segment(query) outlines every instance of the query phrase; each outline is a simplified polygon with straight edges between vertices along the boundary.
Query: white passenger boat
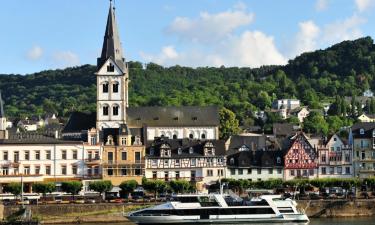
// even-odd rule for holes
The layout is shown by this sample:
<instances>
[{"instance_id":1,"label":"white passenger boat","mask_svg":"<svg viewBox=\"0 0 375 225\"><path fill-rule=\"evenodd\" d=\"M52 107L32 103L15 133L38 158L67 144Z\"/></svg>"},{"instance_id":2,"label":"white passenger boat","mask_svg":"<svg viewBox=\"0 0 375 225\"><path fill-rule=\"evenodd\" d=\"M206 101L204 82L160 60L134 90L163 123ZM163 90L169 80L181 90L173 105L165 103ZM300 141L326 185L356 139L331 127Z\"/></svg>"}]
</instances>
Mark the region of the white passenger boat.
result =
<instances>
[{"instance_id":1,"label":"white passenger boat","mask_svg":"<svg viewBox=\"0 0 375 225\"><path fill-rule=\"evenodd\" d=\"M254 198L249 201L245 201L236 195L220 194L197 194L193 195L177 195L169 202L163 204L129 213L126 217L131 221L138 224L180 224L203 223L224 223L224 224L239 223L308 223L309 219L305 214L297 210L295 201L291 199L281 199L281 195L263 195L257 198Z\"/></svg>"}]
</instances>

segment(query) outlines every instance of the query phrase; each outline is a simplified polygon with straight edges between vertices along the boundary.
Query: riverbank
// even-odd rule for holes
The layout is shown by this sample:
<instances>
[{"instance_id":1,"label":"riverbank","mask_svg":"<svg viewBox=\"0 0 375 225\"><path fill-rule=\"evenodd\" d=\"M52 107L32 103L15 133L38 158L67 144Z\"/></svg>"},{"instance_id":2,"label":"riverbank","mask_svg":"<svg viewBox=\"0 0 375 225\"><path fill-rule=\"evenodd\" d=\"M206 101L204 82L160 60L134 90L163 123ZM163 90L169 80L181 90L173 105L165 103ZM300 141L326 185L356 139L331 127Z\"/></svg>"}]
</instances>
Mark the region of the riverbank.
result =
<instances>
[{"instance_id":1,"label":"riverbank","mask_svg":"<svg viewBox=\"0 0 375 225\"><path fill-rule=\"evenodd\" d=\"M31 211L34 218L36 218L44 224L84 223L121 223L129 221L123 216L123 212L127 213L128 212L149 206L147 205L121 204L105 203L101 204L75 204L37 205L31 205L27 206ZM326 218L349 217L359 217L357 216L368 217L375 216L375 199L352 200L302 200L298 201L298 208L304 210L310 218ZM15 213L19 210L20 206L0 206L0 220L2 215L5 218Z\"/></svg>"}]
</instances>

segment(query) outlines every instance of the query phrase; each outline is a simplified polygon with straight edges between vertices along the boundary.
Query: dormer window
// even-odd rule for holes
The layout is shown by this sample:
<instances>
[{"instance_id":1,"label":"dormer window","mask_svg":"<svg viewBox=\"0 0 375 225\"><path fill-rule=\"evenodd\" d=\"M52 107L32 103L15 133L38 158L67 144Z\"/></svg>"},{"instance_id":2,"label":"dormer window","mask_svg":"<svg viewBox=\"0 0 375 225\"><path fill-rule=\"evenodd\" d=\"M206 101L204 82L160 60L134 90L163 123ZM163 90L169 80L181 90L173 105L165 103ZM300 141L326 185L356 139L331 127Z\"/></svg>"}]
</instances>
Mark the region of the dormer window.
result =
<instances>
[{"instance_id":1,"label":"dormer window","mask_svg":"<svg viewBox=\"0 0 375 225\"><path fill-rule=\"evenodd\" d=\"M234 158L231 158L230 160L230 164L233 165L234 165Z\"/></svg>"},{"instance_id":2,"label":"dormer window","mask_svg":"<svg viewBox=\"0 0 375 225\"><path fill-rule=\"evenodd\" d=\"M164 144L160 147L161 151L161 157L170 157L171 155L171 151L170 147L166 144Z\"/></svg>"},{"instance_id":3,"label":"dormer window","mask_svg":"<svg viewBox=\"0 0 375 225\"><path fill-rule=\"evenodd\" d=\"M154 148L152 146L150 149L150 155L153 156L154 154Z\"/></svg>"},{"instance_id":4,"label":"dormer window","mask_svg":"<svg viewBox=\"0 0 375 225\"><path fill-rule=\"evenodd\" d=\"M190 147L189 150L189 154L193 154L194 152L194 151L193 147Z\"/></svg>"},{"instance_id":5,"label":"dormer window","mask_svg":"<svg viewBox=\"0 0 375 225\"><path fill-rule=\"evenodd\" d=\"M107 67L107 72L114 72L114 68L115 69L113 64L111 62Z\"/></svg>"},{"instance_id":6,"label":"dormer window","mask_svg":"<svg viewBox=\"0 0 375 225\"><path fill-rule=\"evenodd\" d=\"M215 155L215 149L212 143L211 142L207 142L204 146L204 152L205 156L208 156Z\"/></svg>"},{"instance_id":7,"label":"dormer window","mask_svg":"<svg viewBox=\"0 0 375 225\"><path fill-rule=\"evenodd\" d=\"M360 130L360 134L363 135L364 133L364 129L362 127Z\"/></svg>"},{"instance_id":8,"label":"dormer window","mask_svg":"<svg viewBox=\"0 0 375 225\"><path fill-rule=\"evenodd\" d=\"M123 137L121 139L121 145L126 145L126 139L127 138Z\"/></svg>"},{"instance_id":9,"label":"dormer window","mask_svg":"<svg viewBox=\"0 0 375 225\"><path fill-rule=\"evenodd\" d=\"M280 164L281 162L281 158L279 157L277 157L277 164Z\"/></svg>"},{"instance_id":10,"label":"dormer window","mask_svg":"<svg viewBox=\"0 0 375 225\"><path fill-rule=\"evenodd\" d=\"M110 134L107 138L107 143L105 144L109 145L113 145L113 138Z\"/></svg>"},{"instance_id":11,"label":"dormer window","mask_svg":"<svg viewBox=\"0 0 375 225\"><path fill-rule=\"evenodd\" d=\"M192 117L192 120L195 121L197 120L197 117Z\"/></svg>"},{"instance_id":12,"label":"dormer window","mask_svg":"<svg viewBox=\"0 0 375 225\"><path fill-rule=\"evenodd\" d=\"M181 155L182 153L182 149L180 148L178 148L178 155Z\"/></svg>"},{"instance_id":13,"label":"dormer window","mask_svg":"<svg viewBox=\"0 0 375 225\"><path fill-rule=\"evenodd\" d=\"M112 85L112 89L113 93L118 93L119 89L119 84L117 83L115 83Z\"/></svg>"},{"instance_id":14,"label":"dormer window","mask_svg":"<svg viewBox=\"0 0 375 225\"><path fill-rule=\"evenodd\" d=\"M246 145L242 145L239 149L239 151L249 151L249 149Z\"/></svg>"},{"instance_id":15,"label":"dormer window","mask_svg":"<svg viewBox=\"0 0 375 225\"><path fill-rule=\"evenodd\" d=\"M103 93L108 93L109 91L109 84L107 83L103 83L102 85Z\"/></svg>"},{"instance_id":16,"label":"dormer window","mask_svg":"<svg viewBox=\"0 0 375 225\"><path fill-rule=\"evenodd\" d=\"M135 140L133 144L136 145L142 145L141 138L141 137L137 135L136 137L135 135Z\"/></svg>"}]
</instances>

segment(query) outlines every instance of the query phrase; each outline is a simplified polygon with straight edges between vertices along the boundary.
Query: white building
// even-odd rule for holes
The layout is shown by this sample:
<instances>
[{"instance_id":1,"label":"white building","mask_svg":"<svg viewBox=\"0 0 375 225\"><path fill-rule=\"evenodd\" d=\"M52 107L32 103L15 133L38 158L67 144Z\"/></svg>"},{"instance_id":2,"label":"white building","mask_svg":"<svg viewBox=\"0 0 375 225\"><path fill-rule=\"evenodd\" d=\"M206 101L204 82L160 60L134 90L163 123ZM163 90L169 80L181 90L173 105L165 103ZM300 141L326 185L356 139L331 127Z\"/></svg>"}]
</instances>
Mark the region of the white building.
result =
<instances>
[{"instance_id":1,"label":"white building","mask_svg":"<svg viewBox=\"0 0 375 225\"><path fill-rule=\"evenodd\" d=\"M338 135L334 134L328 141L322 143L317 147L318 153L318 167L319 165L318 176L319 178L323 178L327 177L332 178L349 178L353 176L353 155L352 146L346 144L342 141Z\"/></svg>"},{"instance_id":2,"label":"white building","mask_svg":"<svg viewBox=\"0 0 375 225\"><path fill-rule=\"evenodd\" d=\"M275 100L272 105L272 108L278 110L283 108L287 110L292 110L300 107L300 100L296 99L278 99L280 100Z\"/></svg>"}]
</instances>

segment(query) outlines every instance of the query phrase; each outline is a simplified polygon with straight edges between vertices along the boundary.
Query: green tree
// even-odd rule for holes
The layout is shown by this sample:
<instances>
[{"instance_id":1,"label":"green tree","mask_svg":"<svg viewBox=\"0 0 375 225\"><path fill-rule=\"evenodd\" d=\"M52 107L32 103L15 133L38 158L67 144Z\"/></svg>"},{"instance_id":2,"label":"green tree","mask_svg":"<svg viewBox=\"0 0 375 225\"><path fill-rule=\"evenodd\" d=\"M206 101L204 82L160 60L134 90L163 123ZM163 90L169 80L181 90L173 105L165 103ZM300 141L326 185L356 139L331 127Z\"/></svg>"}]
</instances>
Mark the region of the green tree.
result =
<instances>
[{"instance_id":1,"label":"green tree","mask_svg":"<svg viewBox=\"0 0 375 225\"><path fill-rule=\"evenodd\" d=\"M339 131L340 128L344 126L344 123L339 116L328 116L327 119L327 121L329 129L329 133L332 134L333 134Z\"/></svg>"},{"instance_id":2,"label":"green tree","mask_svg":"<svg viewBox=\"0 0 375 225\"><path fill-rule=\"evenodd\" d=\"M125 194L126 198L128 198L129 194L133 192L134 190L138 185L137 181L135 180L129 180L127 181L123 181L119 186L124 194Z\"/></svg>"},{"instance_id":3,"label":"green tree","mask_svg":"<svg viewBox=\"0 0 375 225\"><path fill-rule=\"evenodd\" d=\"M237 134L239 131L239 122L236 118L235 114L230 110L225 108L223 108L219 111L220 121L220 126L219 131L220 129L220 138L222 139L226 139L232 135Z\"/></svg>"},{"instance_id":4,"label":"green tree","mask_svg":"<svg viewBox=\"0 0 375 225\"><path fill-rule=\"evenodd\" d=\"M105 196L103 194L111 190L113 186L111 181L107 180L102 180L98 181L94 181L89 183L89 189L94 191L99 192L100 196L104 199Z\"/></svg>"},{"instance_id":5,"label":"green tree","mask_svg":"<svg viewBox=\"0 0 375 225\"><path fill-rule=\"evenodd\" d=\"M33 191L37 193L43 194L43 195L45 198L47 193L51 193L55 191L56 190L56 186L55 183L51 182L37 182L39 183L34 183L32 186Z\"/></svg>"},{"instance_id":6,"label":"green tree","mask_svg":"<svg viewBox=\"0 0 375 225\"><path fill-rule=\"evenodd\" d=\"M303 126L304 131L308 133L319 134L323 133L321 134L327 135L328 131L328 125L324 118L320 113L313 111L314 112L310 112L308 116L304 119Z\"/></svg>"},{"instance_id":7,"label":"green tree","mask_svg":"<svg viewBox=\"0 0 375 225\"><path fill-rule=\"evenodd\" d=\"M185 180L173 180L169 182L169 184L172 190L176 193L185 193L185 192L189 191L190 187L191 186L189 182Z\"/></svg>"},{"instance_id":8,"label":"green tree","mask_svg":"<svg viewBox=\"0 0 375 225\"><path fill-rule=\"evenodd\" d=\"M4 192L6 193L10 193L14 195L15 197L15 198L21 194L22 188L21 183L13 182L11 183L10 183L5 186L4 187Z\"/></svg>"},{"instance_id":9,"label":"green tree","mask_svg":"<svg viewBox=\"0 0 375 225\"><path fill-rule=\"evenodd\" d=\"M62 182L61 187L62 191L69 193L73 195L73 200L75 200L75 195L76 195L82 190L83 184L81 182L77 181L70 181L66 182Z\"/></svg>"}]
</instances>

